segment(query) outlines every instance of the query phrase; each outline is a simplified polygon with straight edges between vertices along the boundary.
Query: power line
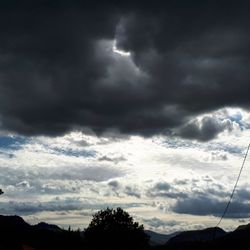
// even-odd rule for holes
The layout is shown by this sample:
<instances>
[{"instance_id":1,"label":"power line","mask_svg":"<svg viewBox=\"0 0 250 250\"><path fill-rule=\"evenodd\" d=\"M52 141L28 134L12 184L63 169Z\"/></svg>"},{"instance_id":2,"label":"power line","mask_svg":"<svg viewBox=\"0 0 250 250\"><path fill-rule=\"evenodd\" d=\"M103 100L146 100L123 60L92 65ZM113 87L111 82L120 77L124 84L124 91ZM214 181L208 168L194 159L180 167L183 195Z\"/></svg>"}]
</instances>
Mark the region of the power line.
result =
<instances>
[{"instance_id":1,"label":"power line","mask_svg":"<svg viewBox=\"0 0 250 250\"><path fill-rule=\"evenodd\" d=\"M244 159L241 166L236 182L233 188L232 192L230 196L227 204L221 217L220 218L219 222L217 223L215 227L218 227L225 216L228 210L230 204L234 195L236 188L242 172L244 166L248 153L250 147L250 143L247 148L246 155L245 153Z\"/></svg>"}]
</instances>

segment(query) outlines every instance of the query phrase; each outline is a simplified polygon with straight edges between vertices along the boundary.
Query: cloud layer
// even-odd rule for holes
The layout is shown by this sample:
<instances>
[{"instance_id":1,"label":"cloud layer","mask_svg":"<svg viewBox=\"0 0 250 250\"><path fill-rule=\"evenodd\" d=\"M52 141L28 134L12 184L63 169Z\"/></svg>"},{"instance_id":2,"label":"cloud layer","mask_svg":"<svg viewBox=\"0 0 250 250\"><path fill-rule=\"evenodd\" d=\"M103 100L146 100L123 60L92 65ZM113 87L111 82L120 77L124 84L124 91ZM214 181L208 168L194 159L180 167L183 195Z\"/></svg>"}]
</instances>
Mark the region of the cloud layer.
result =
<instances>
[{"instance_id":1,"label":"cloud layer","mask_svg":"<svg viewBox=\"0 0 250 250\"><path fill-rule=\"evenodd\" d=\"M204 120L200 128L195 124L190 125L190 121L200 114L226 106L238 106L249 108L249 62L248 58L250 39L248 30L250 19L247 10L249 5L242 1L236 3L232 1L193 1L188 3L184 1L168 1L154 5L148 1L120 4L113 1L102 3L94 2L82 5L78 1L49 3L42 5L28 1L22 4L1 4L0 78L0 119L2 129L30 135L57 135L73 130L91 130L99 134L108 131L119 131L126 134L152 135L165 133L205 141L213 138L229 126L211 118ZM129 51L131 55L122 56L119 50ZM117 49L113 49L115 41Z\"/></svg>"},{"instance_id":2,"label":"cloud layer","mask_svg":"<svg viewBox=\"0 0 250 250\"><path fill-rule=\"evenodd\" d=\"M92 136L74 132L61 137L52 138L48 137L1 136L2 142L0 146L0 187L5 193L1 195L0 212L4 214L18 214L24 216L32 223L43 220L61 225L86 226L89 222L92 214L98 209L121 206L144 224L146 228L163 232L168 232L213 226L223 211L238 172L241 161L245 151L245 138L249 138L249 129L244 125L242 130L233 129L230 134L224 133L214 141L205 143L170 137L169 138L156 136L152 138L145 138L137 136L118 138ZM239 218L243 219L247 222L250 212L250 192L247 171L243 171L235 196L224 221L222 225L237 226ZM237 120L237 124L248 124L249 115L246 111L236 110L220 111ZM221 114L217 113L213 116L218 120Z\"/></svg>"}]
</instances>

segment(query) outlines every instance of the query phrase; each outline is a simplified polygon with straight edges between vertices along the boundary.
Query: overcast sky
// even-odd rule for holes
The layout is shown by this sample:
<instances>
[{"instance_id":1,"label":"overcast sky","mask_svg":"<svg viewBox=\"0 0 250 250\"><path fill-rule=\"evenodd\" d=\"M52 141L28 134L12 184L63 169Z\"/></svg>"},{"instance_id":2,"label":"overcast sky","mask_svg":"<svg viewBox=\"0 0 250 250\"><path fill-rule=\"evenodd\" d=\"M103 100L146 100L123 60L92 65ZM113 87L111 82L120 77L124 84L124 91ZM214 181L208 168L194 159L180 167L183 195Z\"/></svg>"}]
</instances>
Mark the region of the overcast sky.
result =
<instances>
[{"instance_id":1,"label":"overcast sky","mask_svg":"<svg viewBox=\"0 0 250 250\"><path fill-rule=\"evenodd\" d=\"M42 220L66 227L83 228L87 226L94 212L102 208L122 206L148 229L166 233L175 231L215 226L229 197L249 143L250 127L250 32L250 4L246 1L187 1L181 0L169 1L83 1L28 1L1 1L0 8L0 187L5 193L0 198L0 214L19 214L33 224ZM250 167L248 159L232 204L221 226L229 230L241 224L250 222L250 185L247 173Z\"/></svg>"}]
</instances>

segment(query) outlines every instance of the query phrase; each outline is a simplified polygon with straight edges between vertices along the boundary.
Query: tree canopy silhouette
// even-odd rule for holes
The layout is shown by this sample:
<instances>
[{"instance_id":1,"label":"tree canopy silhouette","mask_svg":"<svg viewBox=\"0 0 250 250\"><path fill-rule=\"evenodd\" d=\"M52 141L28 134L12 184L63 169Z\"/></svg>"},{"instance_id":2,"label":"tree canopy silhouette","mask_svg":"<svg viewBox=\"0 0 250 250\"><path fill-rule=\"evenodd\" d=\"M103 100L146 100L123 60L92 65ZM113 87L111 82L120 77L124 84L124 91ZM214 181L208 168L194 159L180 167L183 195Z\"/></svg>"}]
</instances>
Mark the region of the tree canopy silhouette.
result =
<instances>
[{"instance_id":1,"label":"tree canopy silhouette","mask_svg":"<svg viewBox=\"0 0 250 250\"><path fill-rule=\"evenodd\" d=\"M139 223L135 222L131 216L121 208L113 209L107 208L106 210L102 210L93 215L93 218L87 229L85 231L85 237L87 245L89 249L146 249L148 246L149 237L147 235L144 231L143 225L139 225Z\"/></svg>"},{"instance_id":2,"label":"tree canopy silhouette","mask_svg":"<svg viewBox=\"0 0 250 250\"><path fill-rule=\"evenodd\" d=\"M3 193L2 189L0 189L0 194L1 196L4 192Z\"/></svg>"}]
</instances>

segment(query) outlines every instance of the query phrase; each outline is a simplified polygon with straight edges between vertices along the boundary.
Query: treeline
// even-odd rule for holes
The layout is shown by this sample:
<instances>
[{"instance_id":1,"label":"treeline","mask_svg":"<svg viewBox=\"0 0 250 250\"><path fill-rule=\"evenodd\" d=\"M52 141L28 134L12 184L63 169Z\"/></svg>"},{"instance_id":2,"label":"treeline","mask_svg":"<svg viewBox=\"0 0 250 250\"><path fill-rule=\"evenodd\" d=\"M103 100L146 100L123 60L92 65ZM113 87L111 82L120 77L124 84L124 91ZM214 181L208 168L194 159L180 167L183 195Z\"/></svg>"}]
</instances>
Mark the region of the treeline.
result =
<instances>
[{"instance_id":1,"label":"treeline","mask_svg":"<svg viewBox=\"0 0 250 250\"><path fill-rule=\"evenodd\" d=\"M234 249L241 250L250 249L250 225L242 226L232 232L228 233L219 228L212 228L201 230L182 232L172 237L165 243L161 245L150 245L150 237L144 230L143 226L133 220L129 214L120 208L114 209L102 210L93 215L92 221L84 231L77 230L75 231L70 229L66 230L62 229L55 225L50 225L45 223L41 223L32 226L25 222L21 217L15 216L0 216L0 250L99 250L103 249L114 250L203 250L211 250Z\"/></svg>"}]
</instances>

